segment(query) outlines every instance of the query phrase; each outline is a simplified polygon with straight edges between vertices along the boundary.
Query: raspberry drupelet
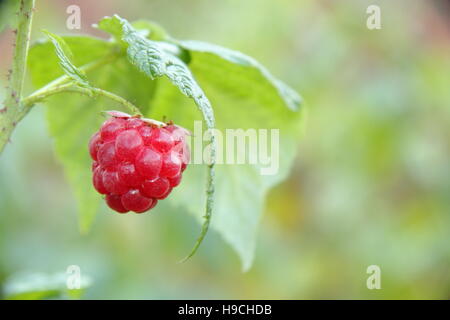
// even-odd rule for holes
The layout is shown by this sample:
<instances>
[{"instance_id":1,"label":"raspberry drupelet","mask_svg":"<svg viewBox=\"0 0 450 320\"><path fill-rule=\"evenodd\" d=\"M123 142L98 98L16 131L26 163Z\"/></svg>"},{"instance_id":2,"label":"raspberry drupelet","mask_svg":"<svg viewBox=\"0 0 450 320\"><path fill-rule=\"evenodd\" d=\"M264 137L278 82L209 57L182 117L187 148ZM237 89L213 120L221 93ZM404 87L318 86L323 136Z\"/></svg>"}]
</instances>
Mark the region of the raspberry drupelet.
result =
<instances>
[{"instance_id":1,"label":"raspberry drupelet","mask_svg":"<svg viewBox=\"0 0 450 320\"><path fill-rule=\"evenodd\" d=\"M105 201L110 208L120 213L132 212L141 213L150 210L161 200L165 198L171 193L172 189L180 184L183 172L186 168L190 157L186 139L187 131L180 127L170 124L159 125L148 119L137 118L118 112L110 112L113 116L103 123L99 131L92 136L89 143L89 153L93 160L92 169L93 174L92 179L94 188L101 194L105 195Z\"/></svg>"}]
</instances>

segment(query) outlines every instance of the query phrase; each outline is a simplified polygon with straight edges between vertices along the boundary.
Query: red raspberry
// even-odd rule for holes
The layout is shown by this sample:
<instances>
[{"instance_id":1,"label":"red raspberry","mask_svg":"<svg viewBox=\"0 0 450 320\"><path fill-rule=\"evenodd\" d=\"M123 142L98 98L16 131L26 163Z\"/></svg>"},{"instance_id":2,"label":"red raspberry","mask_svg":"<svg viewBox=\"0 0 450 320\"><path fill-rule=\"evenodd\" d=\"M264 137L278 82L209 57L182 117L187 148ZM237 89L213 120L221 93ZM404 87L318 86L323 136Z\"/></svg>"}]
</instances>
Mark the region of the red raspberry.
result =
<instances>
[{"instance_id":1,"label":"red raspberry","mask_svg":"<svg viewBox=\"0 0 450 320\"><path fill-rule=\"evenodd\" d=\"M140 213L150 210L156 205L158 200L162 200L168 196L174 187L178 186L182 178L182 173L188 164L190 155L185 139L188 132L184 129L171 124L167 125L148 119L135 118L121 112L109 112L113 117L104 122L99 131L94 134L89 142L89 152L93 161L92 168L93 176L92 180L94 187L100 194L104 194L107 205L112 209L120 213L125 213L129 211Z\"/></svg>"}]
</instances>

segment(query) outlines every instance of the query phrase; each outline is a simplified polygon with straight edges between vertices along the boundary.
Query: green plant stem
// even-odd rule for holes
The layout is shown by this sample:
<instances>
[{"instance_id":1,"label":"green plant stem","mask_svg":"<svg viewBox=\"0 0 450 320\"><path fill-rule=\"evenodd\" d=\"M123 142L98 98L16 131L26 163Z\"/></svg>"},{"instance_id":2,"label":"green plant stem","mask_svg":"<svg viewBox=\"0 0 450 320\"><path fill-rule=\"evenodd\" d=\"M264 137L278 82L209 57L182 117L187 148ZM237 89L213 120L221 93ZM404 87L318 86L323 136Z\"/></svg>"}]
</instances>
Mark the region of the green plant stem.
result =
<instances>
[{"instance_id":1,"label":"green plant stem","mask_svg":"<svg viewBox=\"0 0 450 320\"><path fill-rule=\"evenodd\" d=\"M2 152L12 133L17 124L27 112L25 107L21 105L21 100L25 75L30 38L31 28L35 2L34 0L20 0L20 5L18 15L18 22L17 29L13 31L16 33L16 39L14 45L14 50L12 68L10 72L10 79L4 106L0 111L0 153Z\"/></svg>"},{"instance_id":2,"label":"green plant stem","mask_svg":"<svg viewBox=\"0 0 450 320\"><path fill-rule=\"evenodd\" d=\"M32 96L37 96L44 93L49 90L53 90L54 88L66 83L72 80L68 75L65 74L50 82L30 95L28 98ZM102 66L114 61L117 56L118 55L112 54L82 66L79 69L84 72L88 72ZM27 107L31 107L28 104Z\"/></svg>"},{"instance_id":3,"label":"green plant stem","mask_svg":"<svg viewBox=\"0 0 450 320\"><path fill-rule=\"evenodd\" d=\"M215 170L216 144L215 137L213 134L211 137L210 162L208 166L208 171L206 191L206 203L205 214L203 217L204 220L202 226L201 233L193 247L188 255L178 263L182 263L186 261L192 257L196 252L203 241L209 229L211 219L212 215L213 209L215 187Z\"/></svg>"},{"instance_id":4,"label":"green plant stem","mask_svg":"<svg viewBox=\"0 0 450 320\"><path fill-rule=\"evenodd\" d=\"M138 108L133 104L127 100L115 94L105 90L97 88L86 88L78 86L71 82L67 83L63 83L61 84L56 83L52 86L40 89L34 93L27 97L22 100L23 105L28 108L37 103L42 101L47 98L51 96L59 93L70 92L79 93L91 97L102 96L110 99L120 104L126 108L134 114L142 115Z\"/></svg>"},{"instance_id":5,"label":"green plant stem","mask_svg":"<svg viewBox=\"0 0 450 320\"><path fill-rule=\"evenodd\" d=\"M203 241L209 229L211 218L213 207L213 202L215 179L215 171L213 166L210 166L208 171L207 186L206 197L207 195L205 215L203 217L204 220L202 226L201 232L194 246L189 254L178 263L182 263L186 261L192 257L196 252Z\"/></svg>"}]
</instances>

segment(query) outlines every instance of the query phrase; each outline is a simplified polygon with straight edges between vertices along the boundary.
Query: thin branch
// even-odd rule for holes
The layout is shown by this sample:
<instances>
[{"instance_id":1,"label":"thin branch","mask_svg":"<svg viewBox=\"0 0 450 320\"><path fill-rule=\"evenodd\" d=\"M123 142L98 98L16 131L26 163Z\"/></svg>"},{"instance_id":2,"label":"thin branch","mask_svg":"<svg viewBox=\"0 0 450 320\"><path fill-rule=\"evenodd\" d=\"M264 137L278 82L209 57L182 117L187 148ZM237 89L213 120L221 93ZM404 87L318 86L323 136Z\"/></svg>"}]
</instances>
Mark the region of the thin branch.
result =
<instances>
[{"instance_id":1,"label":"thin branch","mask_svg":"<svg viewBox=\"0 0 450 320\"><path fill-rule=\"evenodd\" d=\"M25 75L26 69L26 65L29 47L31 28L35 2L34 0L21 0L20 3L18 15L18 23L16 32L16 39L14 45L13 63L11 73L9 87L4 106L0 111L0 153L2 152L14 129L19 120L23 117L24 109L20 102L21 100Z\"/></svg>"},{"instance_id":2,"label":"thin branch","mask_svg":"<svg viewBox=\"0 0 450 320\"><path fill-rule=\"evenodd\" d=\"M112 54L101 58L97 60L84 65L78 68L79 69L84 72L88 72L98 68L114 61L117 56L116 54ZM68 75L65 74L50 82L43 87L37 90L31 94L28 98L39 95L48 90L52 90L52 89L68 82L72 80Z\"/></svg>"},{"instance_id":3,"label":"thin branch","mask_svg":"<svg viewBox=\"0 0 450 320\"><path fill-rule=\"evenodd\" d=\"M96 88L90 88L80 87L71 82L59 85L48 88L45 90L41 89L37 91L31 95L27 97L22 100L23 105L28 108L37 103L42 101L51 96L60 93L69 92L73 92L82 94L90 97L101 96L108 98L120 104L126 108L134 114L142 115L139 109L133 104L127 100L111 92L102 89Z\"/></svg>"},{"instance_id":4,"label":"thin branch","mask_svg":"<svg viewBox=\"0 0 450 320\"><path fill-rule=\"evenodd\" d=\"M34 5L35 0L21 0L20 2L19 17L14 52L12 70L10 84L10 91L15 93L14 101L17 106L19 106L19 102L22 94L23 86L25 75L27 58L28 54L33 13Z\"/></svg>"},{"instance_id":5,"label":"thin branch","mask_svg":"<svg viewBox=\"0 0 450 320\"><path fill-rule=\"evenodd\" d=\"M202 226L201 232L194 246L189 254L178 263L182 263L186 261L192 257L197 251L199 247L203 241L209 229L212 214L213 210L215 186L215 167L216 145L215 136L211 134L210 163L208 166L208 171L206 191L206 205L205 214L203 217L204 220Z\"/></svg>"}]
</instances>

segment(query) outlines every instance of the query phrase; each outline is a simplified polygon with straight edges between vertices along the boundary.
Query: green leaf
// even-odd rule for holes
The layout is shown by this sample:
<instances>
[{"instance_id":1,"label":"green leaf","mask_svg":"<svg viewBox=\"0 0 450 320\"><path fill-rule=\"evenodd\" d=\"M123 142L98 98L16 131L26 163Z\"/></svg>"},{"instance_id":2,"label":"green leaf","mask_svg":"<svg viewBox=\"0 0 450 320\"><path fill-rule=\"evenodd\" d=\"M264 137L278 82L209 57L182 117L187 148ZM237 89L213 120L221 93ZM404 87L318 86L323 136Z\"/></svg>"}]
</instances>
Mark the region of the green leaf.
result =
<instances>
[{"instance_id":1,"label":"green leaf","mask_svg":"<svg viewBox=\"0 0 450 320\"><path fill-rule=\"evenodd\" d=\"M134 28L129 22L116 15L112 17L105 17L98 25L100 29L112 33L115 38L127 44L127 55L130 62L151 79L159 77L165 76L186 96L193 99L201 113L208 128L213 129L215 126L214 114L210 102L186 65L178 56L182 52L179 47L167 42L159 41L155 41L148 39ZM210 157L210 163L208 166L208 172L206 192L206 211L204 216L204 221L201 233L193 249L185 260L194 254L203 240L208 230L211 217L214 199L214 179L215 175L214 170L215 146L214 136L211 140Z\"/></svg>"},{"instance_id":2,"label":"green leaf","mask_svg":"<svg viewBox=\"0 0 450 320\"><path fill-rule=\"evenodd\" d=\"M74 65L82 66L115 54L116 58L99 68L88 73L92 85L118 94L138 105L144 115L156 119L162 119L166 116L182 126L195 131L193 120L206 119L207 128L215 124L211 106L205 92L215 107L214 114L218 128L223 132L227 129L279 129L279 169L275 175L261 175L262 164L218 165L216 175L217 184L215 188L217 196L214 207L214 217L211 224L238 253L246 270L250 267L253 259L259 222L264 206L265 196L271 187L286 178L296 153L302 126L303 112L299 112L300 98L296 92L270 74L266 69L253 59L238 52L201 42L168 40L156 42L145 37L152 33L143 24L138 32L127 22L118 17L101 20L99 27L112 33L120 44L84 37L63 37L74 54ZM71 94L52 97L47 103L50 130L55 139L56 151L74 188L81 212L80 219L82 230L91 224L100 196L91 188L90 161L87 149L87 142L91 134L98 129L101 119L98 115L98 111L115 109L101 99L90 99ZM212 201L206 201L213 193L212 174L207 178L206 165L191 164L184 174L183 185L188 187L176 188L169 199L202 219L204 202L208 203L207 214L212 210ZM34 46L30 53L30 66L34 84L41 86L61 75L57 57L50 57L51 45L47 42ZM202 192L206 178L209 183L206 194ZM251 155L249 150L241 151L247 156ZM155 82L149 78L159 78ZM189 70L185 64L189 61ZM203 135L194 131L197 136Z\"/></svg>"},{"instance_id":3,"label":"green leaf","mask_svg":"<svg viewBox=\"0 0 450 320\"><path fill-rule=\"evenodd\" d=\"M43 31L49 38L52 42L55 47L56 54L59 59L59 63L62 68L67 75L80 86L88 87L90 86L87 78L85 74L73 64L70 60L73 58L73 54L63 38L48 31L44 30Z\"/></svg>"},{"instance_id":4,"label":"green leaf","mask_svg":"<svg viewBox=\"0 0 450 320\"><path fill-rule=\"evenodd\" d=\"M215 108L216 127L224 133L226 129L279 129L280 142L279 147L280 160L278 173L274 175L261 175L261 166L252 164L238 165L216 164L216 196L214 216L212 220L212 228L219 232L224 238L238 253L242 261L244 270L248 270L252 264L256 243L258 224L263 211L265 197L269 189L286 178L296 154L302 126L302 119L299 107L301 100L297 93L273 76L263 67L253 59L238 52L199 42L180 42L180 44L190 51L192 59L190 67L197 80L210 98ZM170 114L174 121L193 131L192 122L200 116L190 111L189 101L180 97L174 89L161 84L153 103L152 116L160 116L164 114ZM198 213L204 198L198 192L202 187L203 171L202 166L191 164L184 174L183 183L190 187L174 191L170 199L182 207L186 207L199 218ZM197 136L202 134L194 131L192 135ZM226 151L219 148L218 154Z\"/></svg>"},{"instance_id":5,"label":"green leaf","mask_svg":"<svg viewBox=\"0 0 450 320\"><path fill-rule=\"evenodd\" d=\"M108 32L127 44L127 52L130 62L152 79L166 75L176 87L177 86L182 93L193 99L203 114L206 122L209 128L214 128L214 117L212 108L209 101L200 87L195 80L189 69L186 65L176 54L180 49L168 43L149 40L136 30L132 26L129 22L115 14L115 16L103 18L98 25L100 29Z\"/></svg>"},{"instance_id":6,"label":"green leaf","mask_svg":"<svg viewBox=\"0 0 450 320\"><path fill-rule=\"evenodd\" d=\"M91 284L91 278L84 276L80 276L80 289L69 289L67 286L67 281L68 275L64 273L60 273L49 275L47 274L35 273L33 274L25 274L17 275L7 280L4 286L4 295L7 300L37 300L61 298L64 299L70 298L75 299L79 299L84 292Z\"/></svg>"},{"instance_id":7,"label":"green leaf","mask_svg":"<svg viewBox=\"0 0 450 320\"><path fill-rule=\"evenodd\" d=\"M92 134L97 131L105 118L100 115L102 111L114 109L123 110L122 107L102 98L90 98L71 93L67 93L53 96L46 101L48 128L54 140L56 153L63 166L65 174L74 191L78 206L80 228L82 232L88 231L95 217L101 197L93 188L91 181L91 161L88 151L88 142ZM98 39L87 37L72 36L63 38L73 53L73 62L80 66L98 64L99 68L86 72L92 85L120 95L140 107L142 112L146 112L153 93L155 83L139 72L122 56L117 52L117 48L109 42ZM34 44L30 51L28 62L33 84L37 88L43 86L64 74L58 65L59 59L53 53L54 49L51 42L47 41Z\"/></svg>"},{"instance_id":8,"label":"green leaf","mask_svg":"<svg viewBox=\"0 0 450 320\"><path fill-rule=\"evenodd\" d=\"M216 59L219 58L229 63L227 73L233 72L235 76L242 71L238 84L232 78L231 81L224 81L213 76L209 77L211 80L223 82L223 85L227 84L234 93L239 94L246 98L250 98L262 104L266 104L273 101L271 101L275 96L278 103L283 103L289 108L294 111L298 110L301 104L301 98L298 93L278 79L273 76L267 69L254 59L240 52L236 51L216 45L199 41L188 40L190 41L179 41L178 44L182 47L193 52L193 55L203 60L202 67L207 68L213 67L212 72L220 72L216 63L222 63ZM255 85L250 83L259 79L262 83ZM245 86L239 85L243 83L247 84Z\"/></svg>"},{"instance_id":9,"label":"green leaf","mask_svg":"<svg viewBox=\"0 0 450 320\"><path fill-rule=\"evenodd\" d=\"M158 24L151 21L143 20L140 20L132 22L132 25L135 29L139 30L143 30L147 32L143 35L147 37L148 39L153 40L161 41L164 40L168 40L171 38L170 37L164 28Z\"/></svg>"}]
</instances>

